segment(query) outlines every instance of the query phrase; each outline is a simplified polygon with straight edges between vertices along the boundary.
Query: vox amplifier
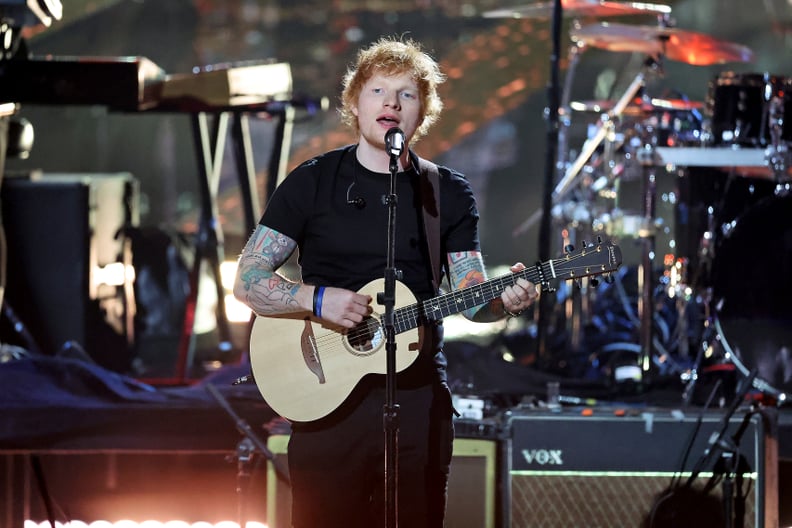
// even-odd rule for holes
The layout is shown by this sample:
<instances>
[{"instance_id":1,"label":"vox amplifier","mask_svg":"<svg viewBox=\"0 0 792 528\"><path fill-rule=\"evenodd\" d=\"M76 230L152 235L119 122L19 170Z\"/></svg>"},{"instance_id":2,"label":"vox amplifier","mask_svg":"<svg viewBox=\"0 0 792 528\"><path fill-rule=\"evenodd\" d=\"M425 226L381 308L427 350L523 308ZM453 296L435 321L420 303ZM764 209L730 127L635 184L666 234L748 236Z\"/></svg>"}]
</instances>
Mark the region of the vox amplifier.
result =
<instances>
[{"instance_id":1,"label":"vox amplifier","mask_svg":"<svg viewBox=\"0 0 792 528\"><path fill-rule=\"evenodd\" d=\"M778 526L777 441L775 415L771 410L762 414L736 413L727 421L724 414L710 412L703 414L650 409L624 412L597 408L589 417L579 410L563 409L559 412L514 413L509 419L509 446L505 450L505 526L516 528L540 527L545 528L599 528L681 526L704 528L713 524L687 522L703 517L713 520L729 511L737 521L729 526L761 528ZM670 524L657 524L664 515L672 515L676 520Z\"/></svg>"}]
</instances>

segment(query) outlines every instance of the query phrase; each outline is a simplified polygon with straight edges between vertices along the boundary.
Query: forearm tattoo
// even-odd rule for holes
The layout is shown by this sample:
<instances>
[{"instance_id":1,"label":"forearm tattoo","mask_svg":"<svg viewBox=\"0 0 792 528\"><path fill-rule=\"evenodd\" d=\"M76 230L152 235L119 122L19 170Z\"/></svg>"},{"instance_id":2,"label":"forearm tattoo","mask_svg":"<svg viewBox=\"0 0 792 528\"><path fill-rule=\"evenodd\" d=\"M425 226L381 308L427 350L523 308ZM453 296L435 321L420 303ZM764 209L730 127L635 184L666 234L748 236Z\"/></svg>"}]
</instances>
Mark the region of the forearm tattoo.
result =
<instances>
[{"instance_id":1,"label":"forearm tattoo","mask_svg":"<svg viewBox=\"0 0 792 528\"><path fill-rule=\"evenodd\" d=\"M460 289L482 283L487 279L481 253L477 251L470 251L466 252L449 253L449 272L452 285L454 289ZM463 312L464 316L470 320L483 321L491 321L502 317L502 305L500 297L496 297L484 307L477 306Z\"/></svg>"},{"instance_id":2,"label":"forearm tattoo","mask_svg":"<svg viewBox=\"0 0 792 528\"><path fill-rule=\"evenodd\" d=\"M274 230L263 228L258 228L245 247L239 261L240 272L239 276L246 292L246 300L248 304L256 313L264 315L289 311L297 311L301 309L296 298L296 294L301 284L290 281L274 271L286 261L296 248L296 242Z\"/></svg>"},{"instance_id":3,"label":"forearm tattoo","mask_svg":"<svg viewBox=\"0 0 792 528\"><path fill-rule=\"evenodd\" d=\"M460 289L484 282L485 278L483 267L483 261L479 252L475 251L466 252L450 253L449 256L450 264L449 268L451 283L455 289Z\"/></svg>"}]
</instances>

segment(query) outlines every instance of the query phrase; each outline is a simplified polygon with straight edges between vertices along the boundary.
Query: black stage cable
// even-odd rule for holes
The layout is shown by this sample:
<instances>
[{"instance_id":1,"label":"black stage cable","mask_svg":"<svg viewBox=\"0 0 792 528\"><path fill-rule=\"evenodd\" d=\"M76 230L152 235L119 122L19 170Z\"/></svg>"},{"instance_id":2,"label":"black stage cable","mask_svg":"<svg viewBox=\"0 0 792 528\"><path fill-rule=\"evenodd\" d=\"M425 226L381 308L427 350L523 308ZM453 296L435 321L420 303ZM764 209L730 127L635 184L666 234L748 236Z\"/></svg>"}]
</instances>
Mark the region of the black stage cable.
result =
<instances>
[{"instance_id":1,"label":"black stage cable","mask_svg":"<svg viewBox=\"0 0 792 528\"><path fill-rule=\"evenodd\" d=\"M702 426L704 414L711 404L721 385L721 381L719 378L716 382L706 401L705 405L698 414L693 431L691 433L683 453L680 463L679 470L672 480L670 484L666 489L654 502L648 515L646 524L647 528L655 528L655 519L660 508L665 502L675 497L678 492L682 488L681 484L685 466L693 446Z\"/></svg>"},{"instance_id":2,"label":"black stage cable","mask_svg":"<svg viewBox=\"0 0 792 528\"><path fill-rule=\"evenodd\" d=\"M31 455L31 464L39 490L40 495L44 503L47 514L47 518L51 528L55 527L54 507L52 498L49 492L41 465L40 459L38 455Z\"/></svg>"},{"instance_id":3,"label":"black stage cable","mask_svg":"<svg viewBox=\"0 0 792 528\"><path fill-rule=\"evenodd\" d=\"M685 466L692 450L695 441L700 431L703 421L704 414L709 408L722 383L722 379L718 379L708 397L703 408L699 413L693 430L688 441L681 460L678 473L673 479L670 488L675 489L680 485Z\"/></svg>"},{"instance_id":4,"label":"black stage cable","mask_svg":"<svg viewBox=\"0 0 792 528\"><path fill-rule=\"evenodd\" d=\"M701 471L706 468L720 447L719 445L725 436L730 423L730 419L736 412L745 399L752 386L757 374L757 369L752 369L748 376L742 380L741 384L738 388L732 402L722 420L721 427L718 433L711 442L711 445L699 459L685 485L690 489Z\"/></svg>"}]
</instances>

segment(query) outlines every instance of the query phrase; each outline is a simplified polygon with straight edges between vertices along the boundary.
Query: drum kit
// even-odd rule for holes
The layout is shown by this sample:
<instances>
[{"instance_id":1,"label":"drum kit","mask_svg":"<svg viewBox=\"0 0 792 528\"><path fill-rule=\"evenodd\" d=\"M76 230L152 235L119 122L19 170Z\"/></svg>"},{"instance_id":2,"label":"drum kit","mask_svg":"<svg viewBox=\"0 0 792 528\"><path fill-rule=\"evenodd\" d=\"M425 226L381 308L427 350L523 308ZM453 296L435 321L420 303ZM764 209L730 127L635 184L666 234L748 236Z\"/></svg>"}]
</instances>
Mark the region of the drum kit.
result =
<instances>
[{"instance_id":1,"label":"drum kit","mask_svg":"<svg viewBox=\"0 0 792 528\"><path fill-rule=\"evenodd\" d=\"M676 373L686 382L686 398L709 367L730 370L751 378L754 388L776 404L786 404L792 394L792 302L792 280L784 276L792 270L792 177L789 148L792 135L792 97L792 80L767 73L723 72L709 83L705 102L648 95L648 79L663 75L663 61L670 60L693 66L751 63L755 57L749 47L670 26L670 7L656 4L599 0L561 0L563 17L575 19L569 32L572 43L559 109L557 182L552 192L553 220L565 235L564 244L599 236L634 241L640 252L634 312L629 315L637 343L627 343L639 356L635 365L646 376L655 365L682 365ZM569 95L581 52L588 48L643 55L643 66L617 100L570 101ZM583 288L576 301L571 294L565 302L578 302L567 314L572 344L586 340L581 335L591 323L601 289ZM548 18L554 14L554 1L486 12L485 18ZM590 117L599 116L576 155L568 143L573 116ZM658 25L634 25L599 22L582 25L580 21L627 15L652 15ZM638 185L639 211L624 208L625 188ZM664 307L671 306L674 337L661 327ZM662 194L660 202L672 209L658 214L658 186L670 181L673 189ZM655 259L657 238L670 237L660 259Z\"/></svg>"}]
</instances>

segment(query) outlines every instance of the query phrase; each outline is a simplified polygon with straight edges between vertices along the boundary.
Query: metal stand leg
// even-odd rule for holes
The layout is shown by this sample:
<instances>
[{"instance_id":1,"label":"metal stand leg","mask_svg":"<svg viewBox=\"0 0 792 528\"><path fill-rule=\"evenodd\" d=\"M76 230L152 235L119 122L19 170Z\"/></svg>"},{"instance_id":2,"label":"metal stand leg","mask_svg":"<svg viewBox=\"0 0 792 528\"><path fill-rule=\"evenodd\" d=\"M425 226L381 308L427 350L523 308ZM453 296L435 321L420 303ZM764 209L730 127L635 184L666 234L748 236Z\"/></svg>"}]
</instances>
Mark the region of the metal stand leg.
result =
<instances>
[{"instance_id":1,"label":"metal stand leg","mask_svg":"<svg viewBox=\"0 0 792 528\"><path fill-rule=\"evenodd\" d=\"M232 128L232 134L236 166L238 174L246 227L252 230L261 215L261 203L258 191L249 128L249 116L243 113L235 112Z\"/></svg>"},{"instance_id":2,"label":"metal stand leg","mask_svg":"<svg viewBox=\"0 0 792 528\"><path fill-rule=\"evenodd\" d=\"M209 115L205 112L191 114L194 139L197 152L201 206L194 261L190 276L190 289L186 302L183 330L180 341L176 373L177 383L189 379L189 368L194 358L195 346L194 325L203 263L208 265L216 288L217 298L216 316L219 338L218 348L222 351L230 351L233 347L229 322L226 315L225 294L220 274L220 263L225 259L224 238L217 204L222 163L226 141L230 130L246 225L252 231L261 215L261 202L257 188L250 135L248 114L234 111L233 122L229 128L230 113L222 111L214 114L214 127L210 132ZM267 197L271 194L281 174L285 173L285 161L288 156L294 113L294 108L288 105L278 111L280 117L270 162L270 184L267 188Z\"/></svg>"},{"instance_id":3,"label":"metal stand leg","mask_svg":"<svg viewBox=\"0 0 792 528\"><path fill-rule=\"evenodd\" d=\"M216 115L215 126L210 136L208 117L206 113L192 114L194 139L198 152L199 187L201 194L201 207L196 245L195 258L190 276L190 290L186 302L183 332L181 336L176 374L178 380L183 381L189 378L188 368L193 362L195 349L194 326L202 265L206 259L215 283L217 296L216 314L219 337L219 348L226 351L232 348L229 324L226 315L224 298L225 294L222 284L219 267L224 257L224 240L217 207L217 198L222 160L228 128L228 114L223 112Z\"/></svg>"},{"instance_id":4,"label":"metal stand leg","mask_svg":"<svg viewBox=\"0 0 792 528\"><path fill-rule=\"evenodd\" d=\"M644 227L640 233L642 240L642 250L638 281L640 296L638 300L638 309L640 324L639 340L640 346L639 366L642 374L642 381L647 381L650 372L654 338L653 321L654 312L653 299L655 243L656 191L656 170L654 162L654 135L645 145L641 153L641 162L643 166L643 201Z\"/></svg>"}]
</instances>

